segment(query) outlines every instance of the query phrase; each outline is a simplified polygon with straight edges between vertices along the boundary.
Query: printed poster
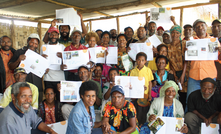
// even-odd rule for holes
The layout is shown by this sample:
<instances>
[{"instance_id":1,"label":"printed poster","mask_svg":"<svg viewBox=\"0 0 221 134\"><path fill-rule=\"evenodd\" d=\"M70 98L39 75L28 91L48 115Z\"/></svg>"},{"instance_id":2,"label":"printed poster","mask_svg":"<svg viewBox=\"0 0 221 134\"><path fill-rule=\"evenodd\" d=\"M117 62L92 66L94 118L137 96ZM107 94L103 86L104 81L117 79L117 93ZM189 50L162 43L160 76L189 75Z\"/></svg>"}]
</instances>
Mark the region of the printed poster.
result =
<instances>
[{"instance_id":1,"label":"printed poster","mask_svg":"<svg viewBox=\"0 0 221 134\"><path fill-rule=\"evenodd\" d=\"M95 63L105 63L105 52L106 48L104 47L97 47L93 48L88 48L90 55L90 61L93 61Z\"/></svg>"},{"instance_id":2,"label":"printed poster","mask_svg":"<svg viewBox=\"0 0 221 134\"><path fill-rule=\"evenodd\" d=\"M132 60L136 61L136 55L140 52L144 52L147 56L147 61L152 61L153 59L153 46L151 42L148 42L144 43L130 43L129 47L132 49L128 52L128 54L131 58Z\"/></svg>"},{"instance_id":3,"label":"printed poster","mask_svg":"<svg viewBox=\"0 0 221 134\"><path fill-rule=\"evenodd\" d=\"M171 12L171 8L169 7L166 8L162 7L160 8L151 8L150 11L150 20L153 21L158 24L159 23L171 23L170 17L172 13Z\"/></svg>"}]
</instances>

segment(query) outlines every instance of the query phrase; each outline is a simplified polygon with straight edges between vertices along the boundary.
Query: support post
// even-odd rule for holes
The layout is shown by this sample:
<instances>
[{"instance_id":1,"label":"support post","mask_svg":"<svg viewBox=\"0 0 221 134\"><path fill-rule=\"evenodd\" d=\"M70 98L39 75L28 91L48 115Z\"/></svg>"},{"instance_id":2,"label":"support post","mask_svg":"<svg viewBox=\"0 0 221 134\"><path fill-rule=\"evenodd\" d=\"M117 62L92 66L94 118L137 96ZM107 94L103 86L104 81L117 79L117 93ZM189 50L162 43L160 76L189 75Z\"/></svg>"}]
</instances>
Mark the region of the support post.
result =
<instances>
[{"instance_id":1,"label":"support post","mask_svg":"<svg viewBox=\"0 0 221 134\"><path fill-rule=\"evenodd\" d=\"M180 27L183 27L183 8L180 8Z\"/></svg>"},{"instance_id":2,"label":"support post","mask_svg":"<svg viewBox=\"0 0 221 134\"><path fill-rule=\"evenodd\" d=\"M11 34L12 44L12 46L14 49L18 49L17 46L16 38L15 33L15 29L14 20L11 20L11 24L10 28L11 32L10 30Z\"/></svg>"},{"instance_id":3,"label":"support post","mask_svg":"<svg viewBox=\"0 0 221 134\"><path fill-rule=\"evenodd\" d=\"M42 32L41 28L42 30L41 22L38 22L37 29L38 34L40 38L40 42L38 47L39 51L39 53L42 45Z\"/></svg>"},{"instance_id":4,"label":"support post","mask_svg":"<svg viewBox=\"0 0 221 134\"><path fill-rule=\"evenodd\" d=\"M90 19L89 23L90 29L90 33L92 30L92 21Z\"/></svg>"},{"instance_id":5,"label":"support post","mask_svg":"<svg viewBox=\"0 0 221 134\"><path fill-rule=\"evenodd\" d=\"M117 24L117 28L118 34L120 33L120 29L119 22L119 17L116 17Z\"/></svg>"}]
</instances>

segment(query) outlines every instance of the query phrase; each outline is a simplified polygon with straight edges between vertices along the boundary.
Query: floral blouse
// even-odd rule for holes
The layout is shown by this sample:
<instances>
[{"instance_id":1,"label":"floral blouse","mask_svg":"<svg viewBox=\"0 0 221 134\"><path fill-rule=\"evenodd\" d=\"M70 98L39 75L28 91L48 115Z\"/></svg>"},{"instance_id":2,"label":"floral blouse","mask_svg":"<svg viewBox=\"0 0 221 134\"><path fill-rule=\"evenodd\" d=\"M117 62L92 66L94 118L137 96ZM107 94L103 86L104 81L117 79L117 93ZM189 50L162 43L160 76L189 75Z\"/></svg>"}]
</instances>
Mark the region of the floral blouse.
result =
<instances>
[{"instance_id":1,"label":"floral blouse","mask_svg":"<svg viewBox=\"0 0 221 134\"><path fill-rule=\"evenodd\" d=\"M102 113L103 115L103 117L105 117L109 118L109 124L115 128L117 132L121 132L125 130L129 127L130 127L129 120L131 118L136 118L136 117L136 110L133 104L127 100L125 100L124 107L122 109L118 109L113 106L111 102L112 101L107 102L104 108ZM138 126L138 123L137 118L136 121L136 126Z\"/></svg>"},{"instance_id":2,"label":"floral blouse","mask_svg":"<svg viewBox=\"0 0 221 134\"><path fill-rule=\"evenodd\" d=\"M47 124L51 124L56 122L55 119L55 106L54 106L51 108L50 109L44 101L45 111L45 123Z\"/></svg>"}]
</instances>

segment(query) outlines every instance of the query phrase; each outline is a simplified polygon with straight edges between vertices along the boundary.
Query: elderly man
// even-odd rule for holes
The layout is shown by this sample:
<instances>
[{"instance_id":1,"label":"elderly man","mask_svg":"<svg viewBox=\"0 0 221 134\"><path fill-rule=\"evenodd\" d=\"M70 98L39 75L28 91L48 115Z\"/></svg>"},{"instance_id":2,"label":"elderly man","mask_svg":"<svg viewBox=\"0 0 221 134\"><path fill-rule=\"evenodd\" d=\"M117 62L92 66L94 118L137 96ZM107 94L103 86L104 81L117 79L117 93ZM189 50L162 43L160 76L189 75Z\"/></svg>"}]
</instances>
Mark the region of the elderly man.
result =
<instances>
[{"instance_id":1,"label":"elderly man","mask_svg":"<svg viewBox=\"0 0 221 134\"><path fill-rule=\"evenodd\" d=\"M184 25L183 29L184 27L184 36L183 40L187 40L187 41L195 39L193 37L193 26L189 24L185 24L187 25Z\"/></svg>"},{"instance_id":2,"label":"elderly man","mask_svg":"<svg viewBox=\"0 0 221 134\"><path fill-rule=\"evenodd\" d=\"M8 63L9 61L12 57L15 51L11 46L12 46L12 42L10 38L7 36L2 36L0 39L0 47L1 45L0 54L0 93L4 93L4 90L9 86L14 83L13 71L9 69Z\"/></svg>"},{"instance_id":3,"label":"elderly man","mask_svg":"<svg viewBox=\"0 0 221 134\"><path fill-rule=\"evenodd\" d=\"M31 87L32 93L32 101L31 105L36 112L37 112L38 108L38 99L39 95L38 88L34 85L28 82L26 83ZM4 109L12 100L11 93L12 88L14 84L10 85L5 91L3 97L0 102L0 107L1 105ZM21 82L26 82L27 73L26 72L23 68L22 68L19 67L14 70L14 76L16 83Z\"/></svg>"},{"instance_id":4,"label":"elderly man","mask_svg":"<svg viewBox=\"0 0 221 134\"><path fill-rule=\"evenodd\" d=\"M138 41L139 40L137 40L133 38L134 33L134 29L133 31L132 27L126 27L124 30L124 34L125 34L127 38L127 42L126 47L128 47L130 43L134 43Z\"/></svg>"},{"instance_id":5,"label":"elderly man","mask_svg":"<svg viewBox=\"0 0 221 134\"><path fill-rule=\"evenodd\" d=\"M19 82L15 84L14 84L12 88L11 94L12 98L12 102L4 109L0 115L1 120L0 121L0 133L3 134L31 134L31 126L33 130L34 129L38 129L45 132L49 133L54 134L56 133L49 127L44 123L43 123L41 118L36 115L38 114L36 114L31 106L32 100L32 92L30 88L29 84L23 82Z\"/></svg>"},{"instance_id":6,"label":"elderly man","mask_svg":"<svg viewBox=\"0 0 221 134\"><path fill-rule=\"evenodd\" d=\"M109 45L114 45L116 48L118 44L117 41L117 30L115 29L111 29L110 31L111 37Z\"/></svg>"},{"instance_id":7,"label":"elderly man","mask_svg":"<svg viewBox=\"0 0 221 134\"><path fill-rule=\"evenodd\" d=\"M188 112L185 116L185 122L186 122L189 129L190 134L199 134L199 127L201 126L201 122L202 122L206 123L207 127L210 123L217 123L217 115L219 114L220 108L221 98L219 94L215 93L216 86L216 82L211 78L204 78L200 83L201 90L198 90L193 92L189 95L188 102Z\"/></svg>"},{"instance_id":8,"label":"elderly man","mask_svg":"<svg viewBox=\"0 0 221 134\"><path fill-rule=\"evenodd\" d=\"M171 43L171 39L170 32L169 31L165 31L162 36L163 38L163 43L167 45Z\"/></svg>"},{"instance_id":9,"label":"elderly man","mask_svg":"<svg viewBox=\"0 0 221 134\"><path fill-rule=\"evenodd\" d=\"M136 118L136 110L133 104L125 99L125 95L122 86L117 85L112 88L110 93L111 95L111 101L107 102L104 108L103 113L102 123L103 122L102 130L104 134L109 133L107 134L111 133L115 134L120 132L121 133L125 133L129 134L130 133L134 133L138 132L138 122Z\"/></svg>"}]
</instances>

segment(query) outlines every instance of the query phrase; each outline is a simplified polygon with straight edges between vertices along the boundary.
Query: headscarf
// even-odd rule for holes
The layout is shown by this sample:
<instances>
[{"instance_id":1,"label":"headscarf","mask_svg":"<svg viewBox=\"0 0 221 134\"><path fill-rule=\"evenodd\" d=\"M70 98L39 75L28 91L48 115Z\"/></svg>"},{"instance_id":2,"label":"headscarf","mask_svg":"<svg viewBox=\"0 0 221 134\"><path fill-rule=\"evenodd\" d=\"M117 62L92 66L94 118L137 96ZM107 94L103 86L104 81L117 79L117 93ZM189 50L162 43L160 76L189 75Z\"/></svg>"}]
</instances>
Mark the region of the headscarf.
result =
<instances>
[{"instance_id":1,"label":"headscarf","mask_svg":"<svg viewBox=\"0 0 221 134\"><path fill-rule=\"evenodd\" d=\"M168 88L173 87L174 88L176 92L176 97L175 95L176 99L178 96L178 92L179 88L177 84L173 81L172 80L170 81L166 81L164 85L161 87L160 92L160 97L164 97L165 96L165 92Z\"/></svg>"},{"instance_id":2,"label":"headscarf","mask_svg":"<svg viewBox=\"0 0 221 134\"><path fill-rule=\"evenodd\" d=\"M178 25L173 25L170 30L170 35L172 32L172 31L176 30L177 31L181 34L182 34L182 28ZM181 41L181 36L180 39Z\"/></svg>"}]
</instances>

